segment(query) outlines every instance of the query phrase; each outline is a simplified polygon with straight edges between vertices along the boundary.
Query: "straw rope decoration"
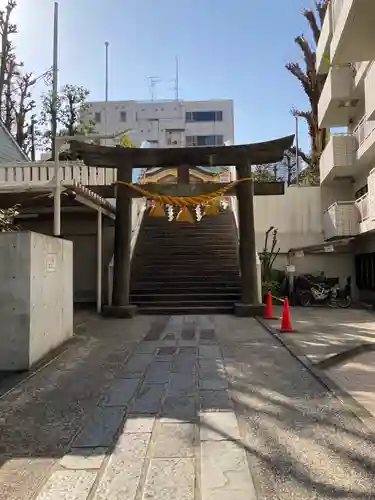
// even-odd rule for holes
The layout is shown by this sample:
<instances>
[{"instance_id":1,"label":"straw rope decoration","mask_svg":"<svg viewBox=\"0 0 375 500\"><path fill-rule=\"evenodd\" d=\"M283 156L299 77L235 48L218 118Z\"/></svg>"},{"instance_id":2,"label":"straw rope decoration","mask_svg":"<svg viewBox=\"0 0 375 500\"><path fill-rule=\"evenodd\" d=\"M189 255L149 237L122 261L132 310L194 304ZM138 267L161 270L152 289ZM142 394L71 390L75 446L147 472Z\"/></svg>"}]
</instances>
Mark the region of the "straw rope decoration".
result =
<instances>
[{"instance_id":1,"label":"straw rope decoration","mask_svg":"<svg viewBox=\"0 0 375 500\"><path fill-rule=\"evenodd\" d=\"M145 197L165 205L172 205L180 207L185 207L195 205L201 205L206 204L225 194L228 191L242 182L253 180L250 177L237 180L213 192L198 196L192 197L184 197L168 196L150 192L143 188L130 182L121 181L117 181L118 184L121 184L133 189Z\"/></svg>"}]
</instances>

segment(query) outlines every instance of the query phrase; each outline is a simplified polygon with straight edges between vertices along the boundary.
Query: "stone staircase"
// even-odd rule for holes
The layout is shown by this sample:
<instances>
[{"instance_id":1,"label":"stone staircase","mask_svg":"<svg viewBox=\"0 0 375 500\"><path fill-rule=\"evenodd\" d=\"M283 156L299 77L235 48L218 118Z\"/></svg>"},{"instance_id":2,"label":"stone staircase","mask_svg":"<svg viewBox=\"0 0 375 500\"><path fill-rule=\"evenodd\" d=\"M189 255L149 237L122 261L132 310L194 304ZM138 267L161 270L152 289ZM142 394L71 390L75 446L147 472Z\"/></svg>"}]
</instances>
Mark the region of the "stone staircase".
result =
<instances>
[{"instance_id":1,"label":"stone staircase","mask_svg":"<svg viewBox=\"0 0 375 500\"><path fill-rule=\"evenodd\" d=\"M153 218L145 214L136 245L132 262L131 291L131 303L136 304L142 314L203 314L232 313L234 304L240 300L240 282L237 252L237 233L233 213L228 210L215 217L204 217L200 222L193 224L182 222L168 222L167 218Z\"/></svg>"}]
</instances>

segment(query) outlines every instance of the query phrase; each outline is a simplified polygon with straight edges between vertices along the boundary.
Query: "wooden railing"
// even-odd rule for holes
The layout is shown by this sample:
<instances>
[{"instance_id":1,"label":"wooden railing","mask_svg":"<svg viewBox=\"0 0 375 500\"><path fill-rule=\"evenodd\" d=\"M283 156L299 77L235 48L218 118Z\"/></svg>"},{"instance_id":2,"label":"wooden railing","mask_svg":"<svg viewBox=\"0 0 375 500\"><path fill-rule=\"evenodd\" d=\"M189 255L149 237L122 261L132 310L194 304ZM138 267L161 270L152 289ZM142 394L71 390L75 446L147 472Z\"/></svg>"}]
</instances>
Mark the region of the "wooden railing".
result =
<instances>
[{"instance_id":1,"label":"wooden railing","mask_svg":"<svg viewBox=\"0 0 375 500\"><path fill-rule=\"evenodd\" d=\"M55 171L54 162L22 162L16 163L0 165L0 185L8 185L46 183L53 182ZM86 166L83 162L75 161L77 162L60 162L61 176L61 183L68 186L77 183L86 186L104 186L111 185L116 182L117 176L117 170L112 168L90 167Z\"/></svg>"}]
</instances>

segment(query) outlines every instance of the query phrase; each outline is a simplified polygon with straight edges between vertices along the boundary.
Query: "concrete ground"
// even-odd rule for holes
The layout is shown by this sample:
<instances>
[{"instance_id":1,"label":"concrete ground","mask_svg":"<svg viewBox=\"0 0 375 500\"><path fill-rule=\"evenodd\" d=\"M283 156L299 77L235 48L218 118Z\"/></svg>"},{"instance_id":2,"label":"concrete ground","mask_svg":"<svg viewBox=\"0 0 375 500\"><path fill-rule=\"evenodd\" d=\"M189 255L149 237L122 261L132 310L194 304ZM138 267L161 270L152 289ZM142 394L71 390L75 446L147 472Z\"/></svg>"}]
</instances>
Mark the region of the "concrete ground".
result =
<instances>
[{"instance_id":1,"label":"concrete ground","mask_svg":"<svg viewBox=\"0 0 375 500\"><path fill-rule=\"evenodd\" d=\"M335 398L271 335L254 319L240 319L228 316L175 316L171 317L138 317L131 320L97 320L89 322L68 349L33 376L0 399L0 500L105 500L243 500L370 499L375 497L375 436Z\"/></svg>"},{"instance_id":2,"label":"concrete ground","mask_svg":"<svg viewBox=\"0 0 375 500\"><path fill-rule=\"evenodd\" d=\"M297 356L304 357L333 381L336 386L349 395L362 407L367 411L368 415L362 413L360 408L353 410L375 430L375 420L368 417L375 417L375 314L369 311L353 309L337 309L316 307L310 308L296 308L291 308L292 325L296 332L281 335L281 339L286 343ZM276 331L280 326L280 318L282 314L282 307L275 307L275 315L278 319L274 321L265 322Z\"/></svg>"}]
</instances>

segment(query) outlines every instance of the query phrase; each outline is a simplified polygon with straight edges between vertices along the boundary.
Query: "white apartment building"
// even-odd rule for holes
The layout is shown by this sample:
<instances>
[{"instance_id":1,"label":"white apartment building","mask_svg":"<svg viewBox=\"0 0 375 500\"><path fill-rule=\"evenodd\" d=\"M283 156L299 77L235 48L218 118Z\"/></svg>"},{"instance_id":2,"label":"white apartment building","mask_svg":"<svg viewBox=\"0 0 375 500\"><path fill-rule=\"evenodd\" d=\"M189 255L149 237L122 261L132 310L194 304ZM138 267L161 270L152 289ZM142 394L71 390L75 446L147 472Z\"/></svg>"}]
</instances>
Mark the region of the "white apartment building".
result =
<instances>
[{"instance_id":1,"label":"white apartment building","mask_svg":"<svg viewBox=\"0 0 375 500\"><path fill-rule=\"evenodd\" d=\"M165 100L161 101L128 101L90 102L88 110L82 115L83 120L94 120L97 133L106 134L117 133L130 128L129 137L138 147L146 140L154 147L161 147L209 146L222 145L227 141L234 143L234 123L233 100L188 101L174 100Z\"/></svg>"},{"instance_id":2,"label":"white apartment building","mask_svg":"<svg viewBox=\"0 0 375 500\"><path fill-rule=\"evenodd\" d=\"M331 129L329 141L321 157L320 163L321 195L324 213L323 218L324 240L333 242L341 238L347 238L353 253L355 273L355 281L361 297L372 301L375 297L375 43L375 0L331 0L324 22L317 50L317 72L328 75L318 106L319 127ZM340 133L335 133L333 129L340 126Z\"/></svg>"}]
</instances>

